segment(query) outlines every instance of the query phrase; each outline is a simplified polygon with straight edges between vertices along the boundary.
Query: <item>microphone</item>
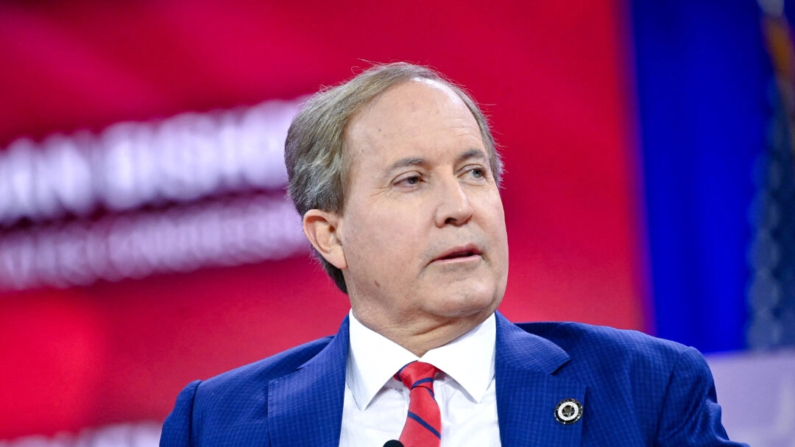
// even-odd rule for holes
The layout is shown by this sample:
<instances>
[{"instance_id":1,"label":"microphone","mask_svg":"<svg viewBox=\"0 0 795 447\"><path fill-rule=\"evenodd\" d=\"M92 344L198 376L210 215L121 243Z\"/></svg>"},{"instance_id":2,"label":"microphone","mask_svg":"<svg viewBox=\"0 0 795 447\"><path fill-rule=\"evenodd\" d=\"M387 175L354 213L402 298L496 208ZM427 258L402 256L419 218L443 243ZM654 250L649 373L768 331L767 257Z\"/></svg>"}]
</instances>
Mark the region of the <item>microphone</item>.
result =
<instances>
[{"instance_id":1,"label":"microphone","mask_svg":"<svg viewBox=\"0 0 795 447\"><path fill-rule=\"evenodd\" d=\"M383 447L404 447L404 444L398 440L390 440L386 442Z\"/></svg>"}]
</instances>

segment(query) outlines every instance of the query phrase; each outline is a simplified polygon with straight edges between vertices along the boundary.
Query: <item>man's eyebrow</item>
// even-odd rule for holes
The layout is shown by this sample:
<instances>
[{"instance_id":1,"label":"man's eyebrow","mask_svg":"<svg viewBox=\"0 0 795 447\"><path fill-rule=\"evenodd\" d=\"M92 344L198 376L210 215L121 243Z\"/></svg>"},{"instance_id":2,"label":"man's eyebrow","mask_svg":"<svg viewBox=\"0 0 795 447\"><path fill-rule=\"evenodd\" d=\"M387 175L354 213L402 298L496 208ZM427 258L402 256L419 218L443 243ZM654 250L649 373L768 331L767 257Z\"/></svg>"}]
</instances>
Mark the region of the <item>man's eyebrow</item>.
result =
<instances>
[{"instance_id":1,"label":"man's eyebrow","mask_svg":"<svg viewBox=\"0 0 795 447\"><path fill-rule=\"evenodd\" d=\"M388 173L396 169L412 166L422 166L427 164L427 160L423 158L417 157L409 157L398 160L394 163L388 168Z\"/></svg>"},{"instance_id":2,"label":"man's eyebrow","mask_svg":"<svg viewBox=\"0 0 795 447\"><path fill-rule=\"evenodd\" d=\"M459 163L467 160L474 159L480 159L487 160L488 158L486 154L483 150L479 149L469 149L457 158Z\"/></svg>"},{"instance_id":3,"label":"man's eyebrow","mask_svg":"<svg viewBox=\"0 0 795 447\"><path fill-rule=\"evenodd\" d=\"M462 161L469 160L474 158L478 158L487 159L486 154L483 150L479 149L470 149L462 154L458 157L458 161Z\"/></svg>"},{"instance_id":4,"label":"man's eyebrow","mask_svg":"<svg viewBox=\"0 0 795 447\"><path fill-rule=\"evenodd\" d=\"M387 170L388 173L396 169L413 166L423 166L429 164L426 159L419 157L407 157L394 162ZM472 159L481 159L486 160L488 158L485 152L480 149L469 149L458 157L457 158L457 163Z\"/></svg>"}]
</instances>

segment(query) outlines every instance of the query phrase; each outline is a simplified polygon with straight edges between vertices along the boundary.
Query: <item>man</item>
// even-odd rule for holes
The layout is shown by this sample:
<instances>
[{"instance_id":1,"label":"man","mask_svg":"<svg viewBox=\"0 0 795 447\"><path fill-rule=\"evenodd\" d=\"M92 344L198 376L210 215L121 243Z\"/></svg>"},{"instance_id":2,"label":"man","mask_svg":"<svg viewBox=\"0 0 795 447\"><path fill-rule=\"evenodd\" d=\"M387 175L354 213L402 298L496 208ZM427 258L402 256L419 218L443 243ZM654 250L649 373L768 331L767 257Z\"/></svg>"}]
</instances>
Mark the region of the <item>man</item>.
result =
<instances>
[{"instance_id":1,"label":"man","mask_svg":"<svg viewBox=\"0 0 795 447\"><path fill-rule=\"evenodd\" d=\"M501 163L484 116L466 93L426 68L400 63L374 67L344 84L314 96L294 120L287 137L285 155L290 181L290 195L303 218L303 230L329 274L350 299L352 309L336 336L318 340L203 382L193 382L180 393L174 410L165 423L160 445L381 446L393 438L408 446L573 446L577 445L731 446L722 425L709 368L696 350L636 333L573 323L511 324L495 311L505 292L508 269L508 249L503 210L498 188Z\"/></svg>"}]
</instances>

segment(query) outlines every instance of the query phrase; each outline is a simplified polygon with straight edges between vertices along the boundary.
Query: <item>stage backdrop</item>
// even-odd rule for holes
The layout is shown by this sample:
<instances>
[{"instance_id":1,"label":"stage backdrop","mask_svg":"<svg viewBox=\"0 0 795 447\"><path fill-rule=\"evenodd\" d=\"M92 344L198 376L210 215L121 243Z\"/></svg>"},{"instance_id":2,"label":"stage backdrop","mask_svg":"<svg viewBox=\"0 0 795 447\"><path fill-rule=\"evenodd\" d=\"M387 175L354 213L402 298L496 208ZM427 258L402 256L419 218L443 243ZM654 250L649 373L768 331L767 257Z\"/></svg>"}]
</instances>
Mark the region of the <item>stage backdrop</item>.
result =
<instances>
[{"instance_id":1,"label":"stage backdrop","mask_svg":"<svg viewBox=\"0 0 795 447\"><path fill-rule=\"evenodd\" d=\"M281 151L287 125L305 97L323 87L341 82L376 62L406 61L432 66L468 89L488 114L507 166L502 191L510 244L510 279L501 311L512 320L573 320L670 335L705 349L735 349L743 346L742 321L729 323L740 335L729 344L703 344L669 329L676 322L653 303L653 293L666 293L648 250L647 214L655 230L662 228L657 210L647 213L645 199L661 198L661 186L646 188L643 175L657 176L639 149L654 134L641 132L638 123L654 115L653 104L636 95L636 76L654 72L632 26L657 14L652 8L634 9L621 1L423 2L290 2L165 0L156 2L75 0L59 2L5 2L0 5L0 384L0 439L128 423L151 442L182 386L335 331L350 306L310 256L300 231L300 219L284 197L285 174ZM730 286L743 307L743 272ZM132 439L129 430L102 433ZM674 236L650 244L664 249ZM648 42L665 44L651 35Z\"/></svg>"}]
</instances>

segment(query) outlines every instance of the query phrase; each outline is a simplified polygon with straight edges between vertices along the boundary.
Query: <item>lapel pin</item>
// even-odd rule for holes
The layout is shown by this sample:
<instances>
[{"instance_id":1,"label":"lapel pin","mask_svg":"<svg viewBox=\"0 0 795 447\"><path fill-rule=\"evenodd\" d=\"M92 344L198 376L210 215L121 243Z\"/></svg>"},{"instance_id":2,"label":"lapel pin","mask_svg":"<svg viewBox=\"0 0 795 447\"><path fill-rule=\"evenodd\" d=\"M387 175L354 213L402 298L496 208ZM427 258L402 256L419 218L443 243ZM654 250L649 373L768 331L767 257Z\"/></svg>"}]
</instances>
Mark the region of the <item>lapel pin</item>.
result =
<instances>
[{"instance_id":1,"label":"lapel pin","mask_svg":"<svg viewBox=\"0 0 795 447\"><path fill-rule=\"evenodd\" d=\"M557 404L554 413L556 420L562 424L569 425L578 421L581 417L583 412L583 408L581 403L575 399L564 399Z\"/></svg>"}]
</instances>

